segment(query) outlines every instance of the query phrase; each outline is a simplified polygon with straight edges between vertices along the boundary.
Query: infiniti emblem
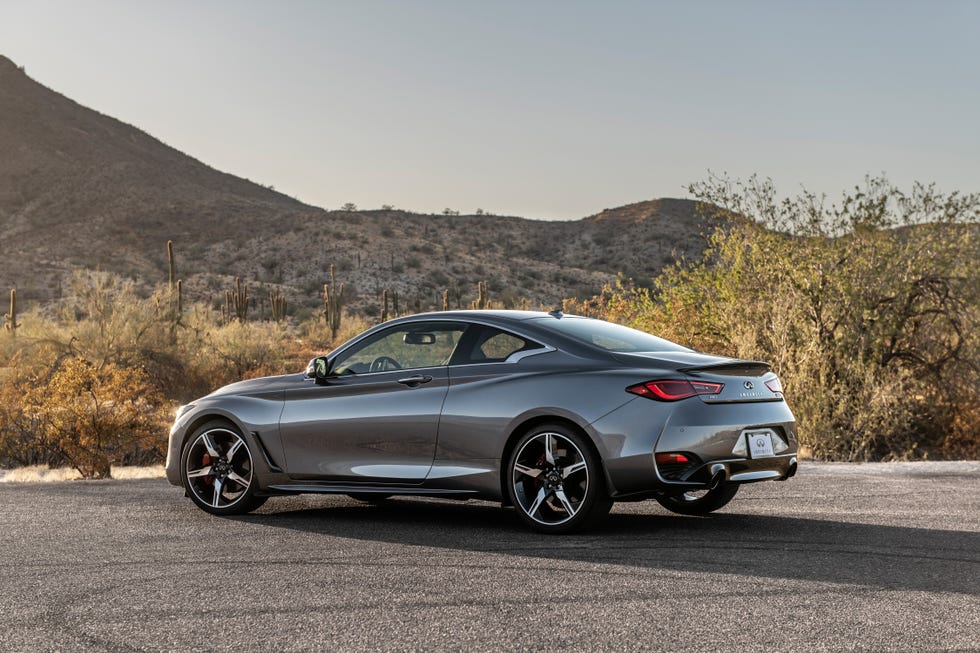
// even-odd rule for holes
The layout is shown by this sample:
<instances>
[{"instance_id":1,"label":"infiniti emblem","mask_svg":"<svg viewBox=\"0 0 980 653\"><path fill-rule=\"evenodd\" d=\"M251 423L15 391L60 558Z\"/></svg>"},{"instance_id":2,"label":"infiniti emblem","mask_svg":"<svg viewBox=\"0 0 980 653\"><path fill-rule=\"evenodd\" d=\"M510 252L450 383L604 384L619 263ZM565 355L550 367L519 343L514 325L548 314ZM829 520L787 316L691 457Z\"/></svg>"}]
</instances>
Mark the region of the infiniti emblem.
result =
<instances>
[{"instance_id":1,"label":"infiniti emblem","mask_svg":"<svg viewBox=\"0 0 980 653\"><path fill-rule=\"evenodd\" d=\"M743 387L748 390L752 390L754 387L754 385L752 381L746 381L743 383Z\"/></svg>"}]
</instances>

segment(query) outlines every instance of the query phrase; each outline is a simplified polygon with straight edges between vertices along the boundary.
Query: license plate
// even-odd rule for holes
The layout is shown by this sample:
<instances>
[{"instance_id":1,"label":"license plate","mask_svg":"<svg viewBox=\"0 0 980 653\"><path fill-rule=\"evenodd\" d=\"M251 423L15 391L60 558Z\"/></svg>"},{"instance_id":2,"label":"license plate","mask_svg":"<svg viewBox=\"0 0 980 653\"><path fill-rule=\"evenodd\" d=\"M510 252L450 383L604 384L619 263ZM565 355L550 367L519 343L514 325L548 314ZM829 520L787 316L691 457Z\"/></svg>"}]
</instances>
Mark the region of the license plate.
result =
<instances>
[{"instance_id":1,"label":"license plate","mask_svg":"<svg viewBox=\"0 0 980 653\"><path fill-rule=\"evenodd\" d=\"M747 439L749 453L751 458L755 458L770 457L775 455L773 449L772 434L768 431L758 431L754 432L748 432L744 435Z\"/></svg>"}]
</instances>

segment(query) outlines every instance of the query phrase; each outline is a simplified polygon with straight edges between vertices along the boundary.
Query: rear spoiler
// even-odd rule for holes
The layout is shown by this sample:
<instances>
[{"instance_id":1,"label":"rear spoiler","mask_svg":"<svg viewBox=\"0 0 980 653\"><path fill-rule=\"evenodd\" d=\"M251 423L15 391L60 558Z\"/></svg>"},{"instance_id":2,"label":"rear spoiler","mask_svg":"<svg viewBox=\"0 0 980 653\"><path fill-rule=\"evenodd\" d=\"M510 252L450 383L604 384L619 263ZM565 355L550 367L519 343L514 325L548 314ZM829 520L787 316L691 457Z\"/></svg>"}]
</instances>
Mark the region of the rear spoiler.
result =
<instances>
[{"instance_id":1,"label":"rear spoiler","mask_svg":"<svg viewBox=\"0 0 980 653\"><path fill-rule=\"evenodd\" d=\"M706 372L713 374L731 376L761 376L771 371L771 366L767 363L760 361L749 361L739 360L728 362L708 365L680 368L679 371L691 374L695 374Z\"/></svg>"}]
</instances>

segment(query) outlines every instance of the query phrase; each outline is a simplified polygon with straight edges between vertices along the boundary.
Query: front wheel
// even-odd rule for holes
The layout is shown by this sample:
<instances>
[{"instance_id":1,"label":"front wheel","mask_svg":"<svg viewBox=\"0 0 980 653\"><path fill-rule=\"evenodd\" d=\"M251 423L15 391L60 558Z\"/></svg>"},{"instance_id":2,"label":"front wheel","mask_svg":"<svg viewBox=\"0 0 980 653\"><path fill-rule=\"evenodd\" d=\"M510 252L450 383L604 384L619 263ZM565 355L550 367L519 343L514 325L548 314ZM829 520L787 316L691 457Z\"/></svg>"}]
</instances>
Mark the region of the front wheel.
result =
<instances>
[{"instance_id":1,"label":"front wheel","mask_svg":"<svg viewBox=\"0 0 980 653\"><path fill-rule=\"evenodd\" d=\"M719 509L729 503L739 490L739 484L731 483L723 483L712 490L696 490L677 495L656 496L656 500L665 508L675 513L687 515L704 515Z\"/></svg>"},{"instance_id":2,"label":"front wheel","mask_svg":"<svg viewBox=\"0 0 980 653\"><path fill-rule=\"evenodd\" d=\"M612 502L606 494L603 472L600 461L582 435L563 425L551 424L532 429L518 441L508 461L506 470L507 486L511 501L523 521L536 530L547 533L560 533L586 529L594 526L603 520L610 510Z\"/></svg>"},{"instance_id":3,"label":"front wheel","mask_svg":"<svg viewBox=\"0 0 980 653\"><path fill-rule=\"evenodd\" d=\"M266 498L254 496L258 485L253 472L254 468L252 454L242 434L228 422L216 420L199 427L188 439L182 455L182 479L186 492L198 507L211 514L224 515L244 514L256 509L266 502Z\"/></svg>"}]
</instances>

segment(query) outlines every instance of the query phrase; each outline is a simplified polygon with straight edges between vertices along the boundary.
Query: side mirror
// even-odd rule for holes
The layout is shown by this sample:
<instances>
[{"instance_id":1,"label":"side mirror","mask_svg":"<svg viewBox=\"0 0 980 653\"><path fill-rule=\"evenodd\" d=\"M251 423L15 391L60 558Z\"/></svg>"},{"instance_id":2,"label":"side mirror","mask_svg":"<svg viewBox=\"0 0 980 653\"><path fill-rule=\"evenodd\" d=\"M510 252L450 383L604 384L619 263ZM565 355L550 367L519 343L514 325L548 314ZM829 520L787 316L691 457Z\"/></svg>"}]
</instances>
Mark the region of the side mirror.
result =
<instances>
[{"instance_id":1,"label":"side mirror","mask_svg":"<svg viewBox=\"0 0 980 653\"><path fill-rule=\"evenodd\" d=\"M328 377L328 372L329 368L327 356L321 356L311 360L307 367L306 374L307 378L313 378L317 384L325 384Z\"/></svg>"}]
</instances>

